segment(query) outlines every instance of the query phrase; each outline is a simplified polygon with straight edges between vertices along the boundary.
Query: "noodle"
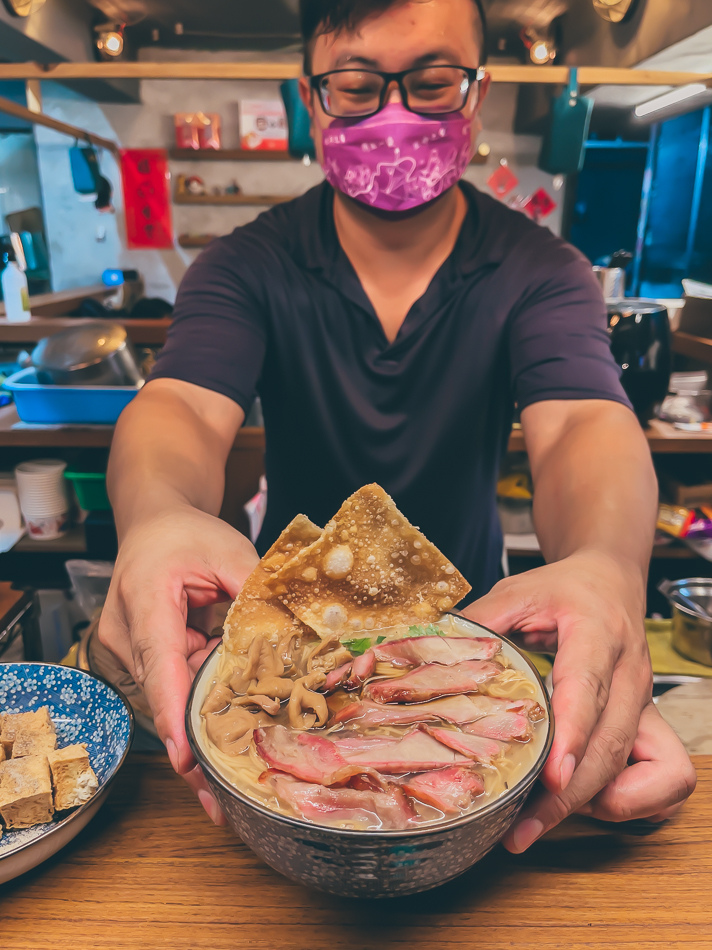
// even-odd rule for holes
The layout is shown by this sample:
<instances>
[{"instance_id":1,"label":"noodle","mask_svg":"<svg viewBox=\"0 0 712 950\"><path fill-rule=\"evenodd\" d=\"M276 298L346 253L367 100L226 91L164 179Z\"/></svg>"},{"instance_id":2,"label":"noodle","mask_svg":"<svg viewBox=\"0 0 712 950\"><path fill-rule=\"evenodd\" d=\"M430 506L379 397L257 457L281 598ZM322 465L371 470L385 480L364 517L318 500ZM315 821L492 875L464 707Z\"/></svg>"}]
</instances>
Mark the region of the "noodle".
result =
<instances>
[{"instance_id":1,"label":"noodle","mask_svg":"<svg viewBox=\"0 0 712 950\"><path fill-rule=\"evenodd\" d=\"M546 741L547 723L545 719L540 722L532 722L532 737L527 741L502 742L502 751L489 765L477 764L476 768L484 782L485 789L464 813L476 812L516 785L530 770L539 757ZM266 808L284 815L293 815L290 809L280 802L269 782L259 782L267 767L259 756L252 741L247 751L234 756L222 751L208 737L205 716L200 716L200 739L209 759L221 776L243 794ZM538 682L525 662L509 644L502 643L502 651L495 659L506 669L478 688L480 693L505 700L532 699L544 706L545 702ZM244 667L244 655L230 653L219 645L212 678L208 681L201 703L216 683L227 683L236 670ZM302 640L295 650L295 667L300 667L299 675L307 669L307 662L322 646L321 641ZM471 628L454 617L447 615L436 625L445 635L459 638L472 636ZM358 729L359 735L402 737L412 726L380 725ZM428 825L445 819L444 814L434 807L415 801L419 816L418 825ZM369 638L381 637L390 641L413 635L407 626L378 631L369 631ZM328 699L331 716L344 705L354 701L354 697L339 690ZM393 678L409 671L379 661L375 671L375 676ZM317 731L321 735L335 739L344 727L341 723ZM274 724L289 725L285 702L273 720ZM359 822L338 821L338 827L362 828Z\"/></svg>"}]
</instances>

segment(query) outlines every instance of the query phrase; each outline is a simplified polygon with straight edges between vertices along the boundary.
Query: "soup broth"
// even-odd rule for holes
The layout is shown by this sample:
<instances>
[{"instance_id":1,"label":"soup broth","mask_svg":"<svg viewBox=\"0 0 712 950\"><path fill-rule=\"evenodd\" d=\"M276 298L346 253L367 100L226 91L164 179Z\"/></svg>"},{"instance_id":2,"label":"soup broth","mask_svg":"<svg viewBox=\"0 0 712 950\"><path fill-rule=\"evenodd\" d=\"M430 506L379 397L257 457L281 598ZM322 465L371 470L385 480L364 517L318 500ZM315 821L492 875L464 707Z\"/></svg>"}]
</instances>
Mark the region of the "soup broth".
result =
<instances>
[{"instance_id":1,"label":"soup broth","mask_svg":"<svg viewBox=\"0 0 712 950\"><path fill-rule=\"evenodd\" d=\"M194 706L194 728L210 762L223 779L255 802L278 813L331 826L360 830L402 830L447 821L478 811L521 782L542 755L548 729L545 698L539 681L519 653L500 639L450 614L434 624L370 630L365 638L325 641L306 633L278 646L267 642L235 654L219 647L202 695ZM258 693L260 687L292 692L281 699ZM285 670L275 678L292 683L285 686L273 681L281 662Z\"/></svg>"}]
</instances>

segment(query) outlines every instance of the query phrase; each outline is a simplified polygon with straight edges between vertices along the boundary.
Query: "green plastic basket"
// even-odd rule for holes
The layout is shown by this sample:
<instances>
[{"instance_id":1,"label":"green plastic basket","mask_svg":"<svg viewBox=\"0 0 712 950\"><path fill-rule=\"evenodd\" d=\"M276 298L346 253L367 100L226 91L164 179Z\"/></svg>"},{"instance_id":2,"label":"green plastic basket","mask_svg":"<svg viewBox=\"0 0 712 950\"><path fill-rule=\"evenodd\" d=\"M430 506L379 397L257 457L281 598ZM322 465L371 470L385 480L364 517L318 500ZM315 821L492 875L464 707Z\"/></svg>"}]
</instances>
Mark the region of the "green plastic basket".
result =
<instances>
[{"instance_id":1,"label":"green plastic basket","mask_svg":"<svg viewBox=\"0 0 712 950\"><path fill-rule=\"evenodd\" d=\"M106 489L106 473L65 471L65 478L71 482L76 494L80 507L86 511L110 510L111 506Z\"/></svg>"}]
</instances>

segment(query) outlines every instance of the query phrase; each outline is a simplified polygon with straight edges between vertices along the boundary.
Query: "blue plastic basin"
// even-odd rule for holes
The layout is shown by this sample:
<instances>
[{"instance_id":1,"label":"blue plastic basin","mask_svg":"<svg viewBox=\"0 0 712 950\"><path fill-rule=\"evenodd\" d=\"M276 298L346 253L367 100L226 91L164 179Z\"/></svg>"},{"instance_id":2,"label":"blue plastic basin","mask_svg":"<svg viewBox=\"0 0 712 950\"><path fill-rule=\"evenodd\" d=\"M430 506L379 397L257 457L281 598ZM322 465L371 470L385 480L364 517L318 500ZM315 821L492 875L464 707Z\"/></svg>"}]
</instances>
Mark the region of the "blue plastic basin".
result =
<instances>
[{"instance_id":1,"label":"blue plastic basin","mask_svg":"<svg viewBox=\"0 0 712 950\"><path fill-rule=\"evenodd\" d=\"M141 387L58 386L38 384L34 368L27 368L4 380L3 387L13 394L18 414L22 422L34 424L114 424L125 407L135 396Z\"/></svg>"}]
</instances>

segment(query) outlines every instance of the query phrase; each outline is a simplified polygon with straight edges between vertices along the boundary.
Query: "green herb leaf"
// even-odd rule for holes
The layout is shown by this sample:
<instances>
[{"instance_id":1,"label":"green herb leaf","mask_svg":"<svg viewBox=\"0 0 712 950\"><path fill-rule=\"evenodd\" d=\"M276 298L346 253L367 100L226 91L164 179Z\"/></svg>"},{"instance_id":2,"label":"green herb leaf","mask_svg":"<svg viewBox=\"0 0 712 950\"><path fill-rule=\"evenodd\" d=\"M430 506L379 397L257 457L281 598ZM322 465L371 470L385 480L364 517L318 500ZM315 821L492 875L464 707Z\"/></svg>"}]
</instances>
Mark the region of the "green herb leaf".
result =
<instances>
[{"instance_id":1,"label":"green herb leaf","mask_svg":"<svg viewBox=\"0 0 712 950\"><path fill-rule=\"evenodd\" d=\"M363 654L371 647L371 638L364 638L360 639L356 639L347 641L342 641L343 644L353 655L358 656Z\"/></svg>"},{"instance_id":2,"label":"green herb leaf","mask_svg":"<svg viewBox=\"0 0 712 950\"><path fill-rule=\"evenodd\" d=\"M376 645L380 644L386 640L386 637L383 635L381 635L377 637L376 641Z\"/></svg>"},{"instance_id":3,"label":"green herb leaf","mask_svg":"<svg viewBox=\"0 0 712 950\"><path fill-rule=\"evenodd\" d=\"M446 634L432 623L424 627L420 625L413 625L409 627L409 636L412 637L435 636L445 636Z\"/></svg>"}]
</instances>

